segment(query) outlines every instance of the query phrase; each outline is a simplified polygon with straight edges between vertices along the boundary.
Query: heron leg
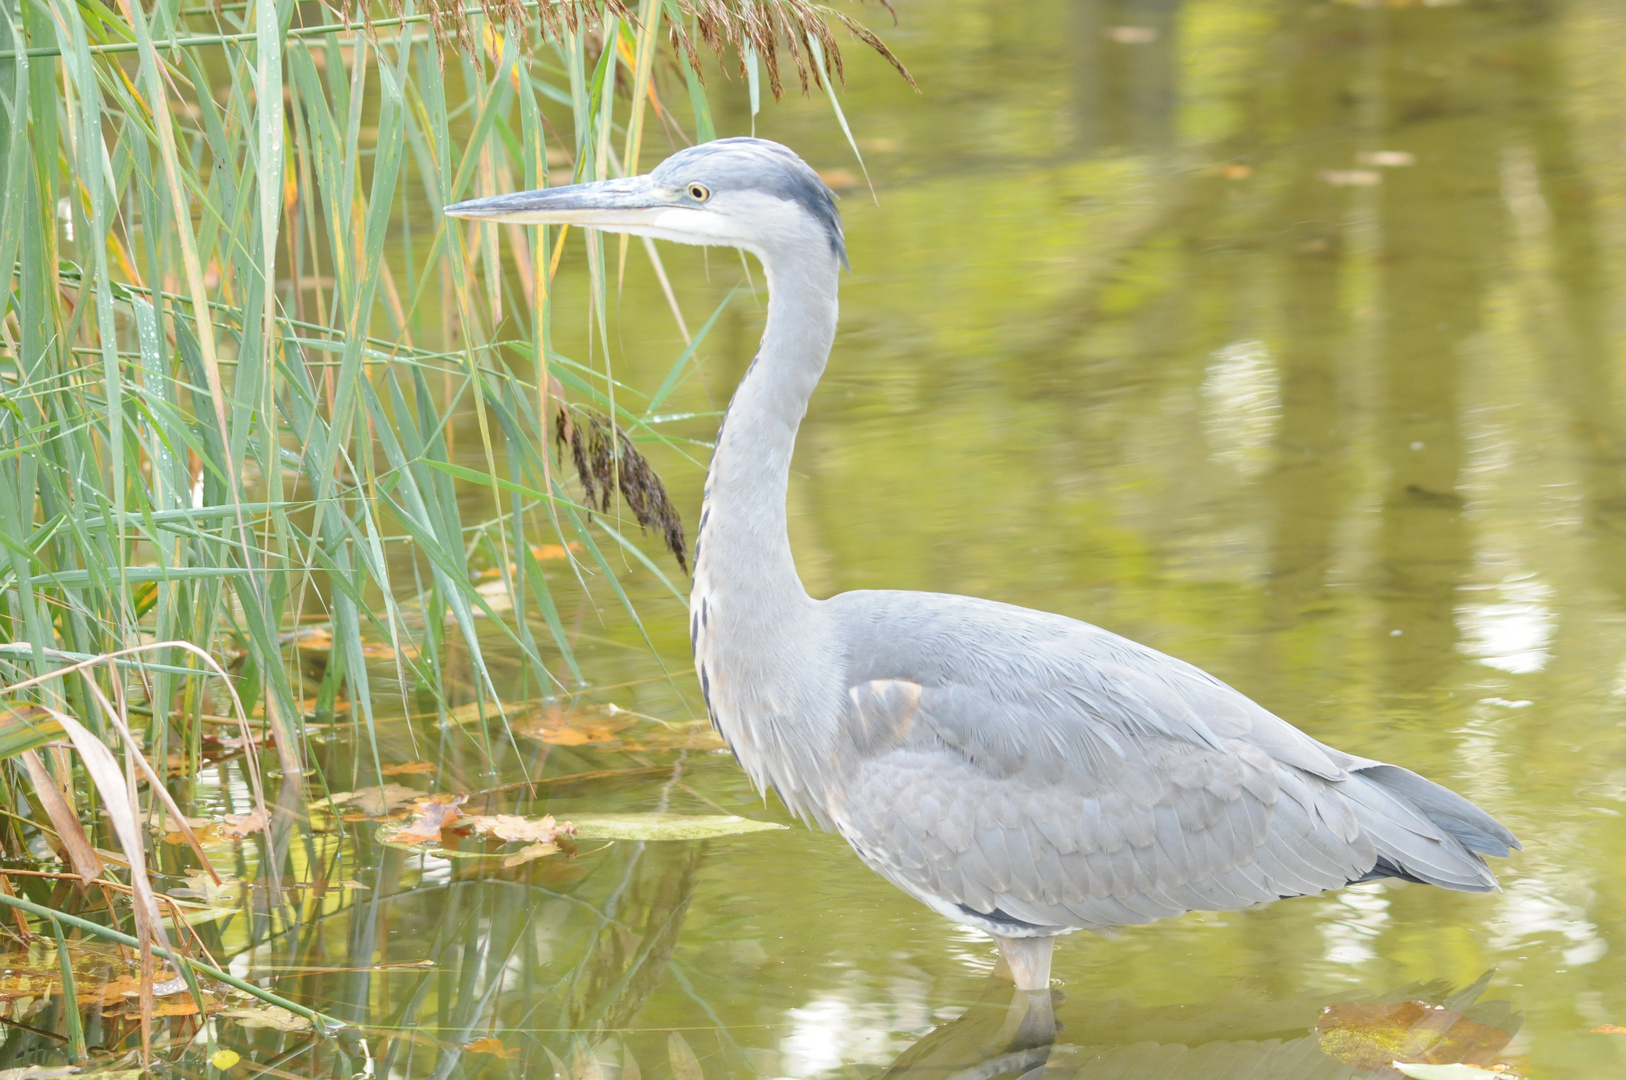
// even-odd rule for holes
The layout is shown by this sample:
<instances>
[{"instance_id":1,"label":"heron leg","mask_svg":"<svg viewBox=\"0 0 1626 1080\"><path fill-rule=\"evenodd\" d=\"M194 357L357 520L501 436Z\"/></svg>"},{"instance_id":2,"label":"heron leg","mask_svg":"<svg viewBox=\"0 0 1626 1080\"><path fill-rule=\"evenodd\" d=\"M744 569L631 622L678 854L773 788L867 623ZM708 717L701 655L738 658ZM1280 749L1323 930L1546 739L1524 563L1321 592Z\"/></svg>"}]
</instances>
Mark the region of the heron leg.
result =
<instances>
[{"instance_id":1,"label":"heron leg","mask_svg":"<svg viewBox=\"0 0 1626 1080\"><path fill-rule=\"evenodd\" d=\"M993 934L1006 969L1018 989L1029 993L1048 990L1054 941L1054 937L1008 937Z\"/></svg>"}]
</instances>

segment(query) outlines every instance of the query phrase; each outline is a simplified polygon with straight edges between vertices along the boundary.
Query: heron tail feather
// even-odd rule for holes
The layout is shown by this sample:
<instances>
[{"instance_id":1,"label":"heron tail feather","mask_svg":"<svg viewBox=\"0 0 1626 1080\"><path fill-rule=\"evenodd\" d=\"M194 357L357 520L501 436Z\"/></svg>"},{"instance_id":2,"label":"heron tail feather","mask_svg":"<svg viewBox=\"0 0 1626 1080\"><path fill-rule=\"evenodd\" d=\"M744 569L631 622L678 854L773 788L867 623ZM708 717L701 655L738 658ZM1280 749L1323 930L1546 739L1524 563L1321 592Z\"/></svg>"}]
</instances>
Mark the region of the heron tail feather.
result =
<instances>
[{"instance_id":1,"label":"heron tail feather","mask_svg":"<svg viewBox=\"0 0 1626 1080\"><path fill-rule=\"evenodd\" d=\"M1388 764L1376 764L1354 771L1343 791L1352 801L1362 828L1371 838L1378 853L1375 865L1360 881L1392 877L1463 891L1491 891L1498 885L1482 855L1505 856L1521 846L1513 834L1488 814L1463 797L1408 770Z\"/></svg>"}]
</instances>

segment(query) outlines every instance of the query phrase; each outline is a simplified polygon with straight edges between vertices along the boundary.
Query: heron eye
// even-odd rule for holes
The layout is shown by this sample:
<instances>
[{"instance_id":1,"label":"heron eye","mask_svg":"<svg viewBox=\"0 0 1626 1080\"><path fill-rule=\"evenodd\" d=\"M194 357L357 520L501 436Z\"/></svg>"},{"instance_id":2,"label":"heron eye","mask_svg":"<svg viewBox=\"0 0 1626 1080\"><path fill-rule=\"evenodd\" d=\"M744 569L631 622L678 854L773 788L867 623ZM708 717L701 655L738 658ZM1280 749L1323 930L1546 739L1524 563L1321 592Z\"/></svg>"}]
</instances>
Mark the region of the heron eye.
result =
<instances>
[{"instance_id":1,"label":"heron eye","mask_svg":"<svg viewBox=\"0 0 1626 1080\"><path fill-rule=\"evenodd\" d=\"M705 185L698 183L692 183L688 185L687 192L691 198L698 202L703 202L710 198L711 192Z\"/></svg>"}]
</instances>

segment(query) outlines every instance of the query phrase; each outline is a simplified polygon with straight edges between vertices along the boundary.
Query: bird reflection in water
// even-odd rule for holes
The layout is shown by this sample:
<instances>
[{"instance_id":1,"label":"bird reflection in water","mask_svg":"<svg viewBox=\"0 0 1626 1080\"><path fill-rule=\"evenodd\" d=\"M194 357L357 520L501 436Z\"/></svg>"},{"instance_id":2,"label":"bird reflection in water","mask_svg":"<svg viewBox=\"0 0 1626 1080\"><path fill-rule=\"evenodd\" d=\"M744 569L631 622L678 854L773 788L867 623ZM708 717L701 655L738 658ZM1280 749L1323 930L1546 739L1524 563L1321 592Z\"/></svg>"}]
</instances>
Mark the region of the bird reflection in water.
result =
<instances>
[{"instance_id":1,"label":"bird reflection in water","mask_svg":"<svg viewBox=\"0 0 1626 1080\"><path fill-rule=\"evenodd\" d=\"M935 1029L898 1057L883 1077L913 1080L993 1080L1004 1077L1037 1080L1135 1080L1198 1077L1208 1080L1400 1080L1402 1074L1389 1066L1396 1060L1433 1064L1460 1062L1489 1068L1501 1063L1522 1019L1506 1001L1479 1001L1491 974L1458 991L1442 981L1404 986L1373 1001L1325 1004L1325 999L1300 998L1276 1003L1233 999L1202 1004L1143 1009L1121 1001L1070 1000L1064 991L1025 992L991 978L977 1001L962 1016Z\"/></svg>"}]
</instances>

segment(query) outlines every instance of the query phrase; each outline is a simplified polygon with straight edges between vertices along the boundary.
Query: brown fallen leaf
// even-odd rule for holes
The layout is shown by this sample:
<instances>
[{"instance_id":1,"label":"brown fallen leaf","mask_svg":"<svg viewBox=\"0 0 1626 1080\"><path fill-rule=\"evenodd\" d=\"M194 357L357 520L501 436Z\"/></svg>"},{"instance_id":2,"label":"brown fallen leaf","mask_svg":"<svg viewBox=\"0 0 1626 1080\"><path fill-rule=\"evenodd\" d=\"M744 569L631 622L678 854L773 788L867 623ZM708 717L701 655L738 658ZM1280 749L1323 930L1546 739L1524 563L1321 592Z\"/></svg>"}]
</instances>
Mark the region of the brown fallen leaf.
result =
<instances>
[{"instance_id":1,"label":"brown fallen leaf","mask_svg":"<svg viewBox=\"0 0 1626 1080\"><path fill-rule=\"evenodd\" d=\"M227 814L220 831L225 838L233 840L243 839L250 835L264 830L269 822L265 809L256 809L247 814L241 815Z\"/></svg>"},{"instance_id":2,"label":"brown fallen leaf","mask_svg":"<svg viewBox=\"0 0 1626 1080\"><path fill-rule=\"evenodd\" d=\"M406 805L423 795L422 791L392 782L379 787L370 787L351 792L334 793L330 800L337 805L350 805L369 817L381 817L393 810Z\"/></svg>"},{"instance_id":3,"label":"brown fallen leaf","mask_svg":"<svg viewBox=\"0 0 1626 1080\"><path fill-rule=\"evenodd\" d=\"M559 826L552 815L533 820L516 815L469 815L468 819L477 834L492 836L505 842L552 843L560 833L573 831L569 825Z\"/></svg>"},{"instance_id":4,"label":"brown fallen leaf","mask_svg":"<svg viewBox=\"0 0 1626 1080\"><path fill-rule=\"evenodd\" d=\"M572 746L595 744L618 745L618 733L632 726L636 721L635 717L614 705L565 705L552 703L535 710L514 726L514 732L536 738L551 745Z\"/></svg>"},{"instance_id":5,"label":"brown fallen leaf","mask_svg":"<svg viewBox=\"0 0 1626 1080\"><path fill-rule=\"evenodd\" d=\"M240 1025L247 1028L263 1028L288 1032L300 1032L310 1030L312 1026L311 1020L278 1006L265 1006L252 1008L237 1008L224 1011L219 1015L237 1020Z\"/></svg>"},{"instance_id":6,"label":"brown fallen leaf","mask_svg":"<svg viewBox=\"0 0 1626 1080\"><path fill-rule=\"evenodd\" d=\"M435 773L438 769L438 765L430 762L409 762L383 766L381 772L385 776Z\"/></svg>"},{"instance_id":7,"label":"brown fallen leaf","mask_svg":"<svg viewBox=\"0 0 1626 1080\"><path fill-rule=\"evenodd\" d=\"M412 820L400 828L381 834L379 840L391 843L414 844L439 841L442 830L451 826L461 815L459 808L470 797L464 793L455 796L438 795L416 804Z\"/></svg>"},{"instance_id":8,"label":"brown fallen leaf","mask_svg":"<svg viewBox=\"0 0 1626 1080\"><path fill-rule=\"evenodd\" d=\"M13 1001L19 998L30 997L41 998L54 996L60 988L60 977L44 971L18 971L14 969L0 977L0 1003Z\"/></svg>"},{"instance_id":9,"label":"brown fallen leaf","mask_svg":"<svg viewBox=\"0 0 1626 1080\"><path fill-rule=\"evenodd\" d=\"M76 978L77 999L80 1004L118 1005L129 998L138 997L140 993L140 978L134 975L123 975L98 984L89 976L79 974ZM175 971L166 971L154 975L154 994L158 997L187 990L185 981Z\"/></svg>"},{"instance_id":10,"label":"brown fallen leaf","mask_svg":"<svg viewBox=\"0 0 1626 1080\"><path fill-rule=\"evenodd\" d=\"M517 1057L519 1051L507 1047L500 1039L493 1037L487 1037L463 1044L462 1049L468 1052L494 1056L504 1060L509 1060Z\"/></svg>"},{"instance_id":11,"label":"brown fallen leaf","mask_svg":"<svg viewBox=\"0 0 1626 1080\"><path fill-rule=\"evenodd\" d=\"M153 1017L187 1016L197 1015L199 1011L197 1000L188 994L154 1000L152 1013ZM139 1019L141 1014L138 995L126 998L121 1010L104 1011L102 1016L120 1016L126 1019ZM224 1007L224 1003L205 994L204 999L204 1012L211 1015L220 1012Z\"/></svg>"},{"instance_id":12,"label":"brown fallen leaf","mask_svg":"<svg viewBox=\"0 0 1626 1080\"><path fill-rule=\"evenodd\" d=\"M552 745L571 746L583 745L595 741L589 734L576 729L566 728L553 731L546 731L539 734L542 741Z\"/></svg>"},{"instance_id":13,"label":"brown fallen leaf","mask_svg":"<svg viewBox=\"0 0 1626 1080\"><path fill-rule=\"evenodd\" d=\"M1336 1060L1363 1069L1385 1071L1393 1061L1421 1064L1452 1064L1487 1065L1511 1040L1511 1034L1476 1022L1452 1010L1421 1000L1385 1003L1346 1003L1327 1006L1314 1027L1322 1051Z\"/></svg>"}]
</instances>

